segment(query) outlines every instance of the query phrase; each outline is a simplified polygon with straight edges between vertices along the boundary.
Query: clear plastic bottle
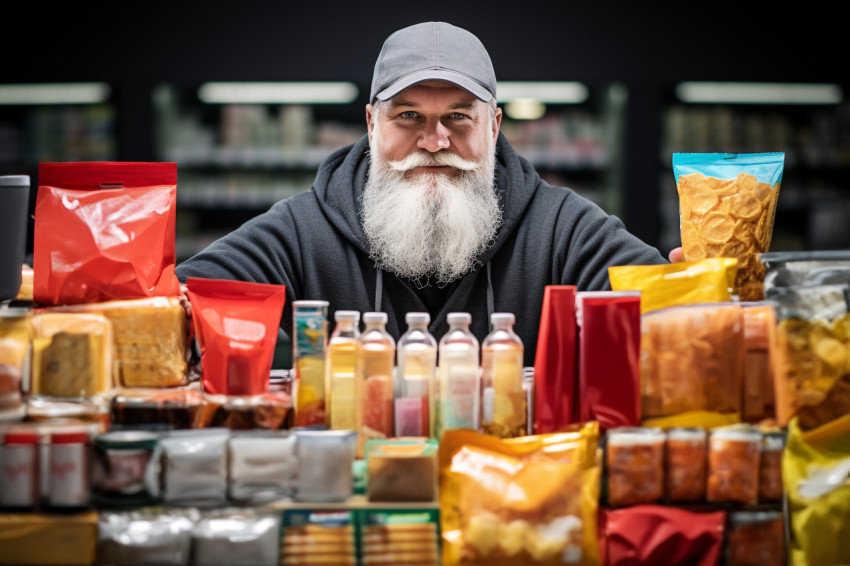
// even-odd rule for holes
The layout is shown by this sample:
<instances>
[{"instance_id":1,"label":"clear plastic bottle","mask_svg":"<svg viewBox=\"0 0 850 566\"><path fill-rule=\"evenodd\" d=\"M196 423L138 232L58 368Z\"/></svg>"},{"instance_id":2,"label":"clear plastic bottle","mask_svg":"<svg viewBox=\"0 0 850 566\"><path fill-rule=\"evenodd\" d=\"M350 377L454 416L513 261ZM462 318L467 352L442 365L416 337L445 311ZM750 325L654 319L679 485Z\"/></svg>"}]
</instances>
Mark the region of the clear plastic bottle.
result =
<instances>
[{"instance_id":1,"label":"clear plastic bottle","mask_svg":"<svg viewBox=\"0 0 850 566\"><path fill-rule=\"evenodd\" d=\"M328 352L328 379L330 428L338 430L356 430L356 423L355 384L357 339L360 334L359 326L360 316L359 311L341 310L335 312L334 317L336 324L329 341Z\"/></svg>"},{"instance_id":2,"label":"clear plastic bottle","mask_svg":"<svg viewBox=\"0 0 850 566\"><path fill-rule=\"evenodd\" d=\"M396 345L394 339L386 330L387 314L383 312L367 312L361 317L366 327L357 340L355 385L356 389L358 447L356 456L363 459L365 442L370 439L391 438L394 433L393 404L394 396L393 381Z\"/></svg>"},{"instance_id":3,"label":"clear plastic bottle","mask_svg":"<svg viewBox=\"0 0 850 566\"><path fill-rule=\"evenodd\" d=\"M492 313L490 319L492 330L485 338L482 344L482 429L484 433L504 438L523 436L527 435L527 410L526 393L523 387L523 361L524 347L522 341L514 331L515 315L511 313Z\"/></svg>"},{"instance_id":4,"label":"clear plastic bottle","mask_svg":"<svg viewBox=\"0 0 850 566\"><path fill-rule=\"evenodd\" d=\"M437 412L436 437L441 440L444 430L464 428L479 430L480 363L479 359L480 349L479 342L469 329L471 318L470 313L448 313L449 330L441 339L439 345L438 389L439 407Z\"/></svg>"},{"instance_id":5,"label":"clear plastic bottle","mask_svg":"<svg viewBox=\"0 0 850 566\"><path fill-rule=\"evenodd\" d=\"M436 374L437 341L429 332L430 314L422 312L409 312L405 317L408 329L399 339L397 350L397 360L395 411L395 436L433 437L433 408L432 404Z\"/></svg>"}]
</instances>

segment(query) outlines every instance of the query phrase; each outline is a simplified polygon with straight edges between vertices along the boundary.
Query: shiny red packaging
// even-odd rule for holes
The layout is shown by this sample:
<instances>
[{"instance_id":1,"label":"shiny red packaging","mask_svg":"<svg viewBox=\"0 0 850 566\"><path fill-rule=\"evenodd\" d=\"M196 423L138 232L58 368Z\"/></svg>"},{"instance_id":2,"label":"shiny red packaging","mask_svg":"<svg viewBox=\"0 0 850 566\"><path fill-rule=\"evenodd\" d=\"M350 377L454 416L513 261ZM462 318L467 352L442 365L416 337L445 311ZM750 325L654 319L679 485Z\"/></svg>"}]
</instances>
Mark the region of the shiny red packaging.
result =
<instances>
[{"instance_id":1,"label":"shiny red packaging","mask_svg":"<svg viewBox=\"0 0 850 566\"><path fill-rule=\"evenodd\" d=\"M575 383L576 336L575 300L577 287L566 285L545 286L535 359L534 386L534 434L543 434L561 431L576 420L572 409L576 394Z\"/></svg>"},{"instance_id":2,"label":"shiny red packaging","mask_svg":"<svg viewBox=\"0 0 850 566\"><path fill-rule=\"evenodd\" d=\"M661 565L716 566L722 554L726 511L718 511L698 513L675 507L655 505L638 505L615 510L600 510L600 545L603 565Z\"/></svg>"},{"instance_id":3,"label":"shiny red packaging","mask_svg":"<svg viewBox=\"0 0 850 566\"><path fill-rule=\"evenodd\" d=\"M187 278L187 294L192 306L192 317L196 335L201 351L201 382L205 393L225 395L258 395L266 393L269 388L271 367L285 300L285 286L279 285L199 278Z\"/></svg>"},{"instance_id":4,"label":"shiny red packaging","mask_svg":"<svg viewBox=\"0 0 850 566\"><path fill-rule=\"evenodd\" d=\"M594 420L599 422L602 431L615 427L640 425L640 378L639 363L641 332L640 292L634 291L603 291L598 292L579 292L576 296L576 318L578 326L578 419L582 422Z\"/></svg>"},{"instance_id":5,"label":"shiny red packaging","mask_svg":"<svg viewBox=\"0 0 850 566\"><path fill-rule=\"evenodd\" d=\"M175 233L177 169L175 163L89 162L41 163L34 217L33 267L33 301L43 305L77 304L159 296L179 296L179 282L175 275Z\"/></svg>"}]
</instances>

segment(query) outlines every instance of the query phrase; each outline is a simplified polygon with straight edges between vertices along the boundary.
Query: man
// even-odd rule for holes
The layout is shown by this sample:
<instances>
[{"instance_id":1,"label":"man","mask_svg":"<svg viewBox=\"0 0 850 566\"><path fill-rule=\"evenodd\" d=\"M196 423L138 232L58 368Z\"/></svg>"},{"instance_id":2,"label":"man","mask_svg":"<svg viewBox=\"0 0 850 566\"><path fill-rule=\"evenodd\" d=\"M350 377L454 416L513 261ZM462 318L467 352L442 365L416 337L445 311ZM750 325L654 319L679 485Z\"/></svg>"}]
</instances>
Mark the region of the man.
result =
<instances>
[{"instance_id":1,"label":"man","mask_svg":"<svg viewBox=\"0 0 850 566\"><path fill-rule=\"evenodd\" d=\"M608 289L607 268L612 265L665 263L661 254L626 231L622 223L573 191L545 183L527 160L518 155L500 132L502 112L496 105L496 78L489 56L481 42L469 32L442 22L427 22L399 30L386 40L375 66L369 103L366 107L368 134L356 144L337 151L322 164L311 190L282 201L177 267L177 276L233 279L286 285L287 298L281 326L291 331L293 300L322 299L330 301L330 317L335 310L386 311L389 331L396 339L405 331L404 314L422 310L431 313L430 330L438 340L447 330L448 312L470 312L473 331L481 341L489 330L489 313L500 311L516 314L515 329L525 344L525 365L533 365L544 287L553 284L577 285L580 291Z\"/></svg>"}]
</instances>

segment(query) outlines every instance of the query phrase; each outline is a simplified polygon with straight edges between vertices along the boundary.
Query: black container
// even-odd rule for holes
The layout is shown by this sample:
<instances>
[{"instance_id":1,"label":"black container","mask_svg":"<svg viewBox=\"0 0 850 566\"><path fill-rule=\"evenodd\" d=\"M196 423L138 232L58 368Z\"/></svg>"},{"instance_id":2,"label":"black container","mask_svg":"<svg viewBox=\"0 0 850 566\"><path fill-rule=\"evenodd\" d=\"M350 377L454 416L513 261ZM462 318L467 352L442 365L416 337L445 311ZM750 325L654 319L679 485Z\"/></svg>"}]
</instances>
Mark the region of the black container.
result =
<instances>
[{"instance_id":1,"label":"black container","mask_svg":"<svg viewBox=\"0 0 850 566\"><path fill-rule=\"evenodd\" d=\"M29 203L30 177L26 175L8 175L0 177L0 301L14 300L20 291L22 265L26 249L27 216Z\"/></svg>"}]
</instances>

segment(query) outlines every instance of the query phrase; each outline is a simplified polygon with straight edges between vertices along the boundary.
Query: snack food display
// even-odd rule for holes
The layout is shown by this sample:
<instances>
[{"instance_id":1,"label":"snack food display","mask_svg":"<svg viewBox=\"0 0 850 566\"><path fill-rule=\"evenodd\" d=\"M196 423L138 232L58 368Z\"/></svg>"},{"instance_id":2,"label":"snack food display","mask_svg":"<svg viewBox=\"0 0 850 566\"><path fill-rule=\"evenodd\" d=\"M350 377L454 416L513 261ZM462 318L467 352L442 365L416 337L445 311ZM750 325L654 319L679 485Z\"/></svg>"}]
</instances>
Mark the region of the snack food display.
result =
<instances>
[{"instance_id":1,"label":"snack food display","mask_svg":"<svg viewBox=\"0 0 850 566\"><path fill-rule=\"evenodd\" d=\"M739 260L734 289L742 300L763 300L764 270L756 255L769 250L784 163L784 153L760 154L673 154L673 164L679 197L681 242L685 261L691 261L711 257L732 257Z\"/></svg>"},{"instance_id":2,"label":"snack food display","mask_svg":"<svg viewBox=\"0 0 850 566\"><path fill-rule=\"evenodd\" d=\"M758 428L744 425L734 425L726 427L720 427L712 430L709 439L709 459L707 487L707 501L712 502L731 502L753 504L758 503L759 493L759 479L762 433Z\"/></svg>"},{"instance_id":3,"label":"snack food display","mask_svg":"<svg viewBox=\"0 0 850 566\"><path fill-rule=\"evenodd\" d=\"M693 427L687 428L672 428L667 431L665 457L666 499L671 502L678 503L690 503L704 501L706 494L707 468L707 433L705 429Z\"/></svg>"}]
</instances>

